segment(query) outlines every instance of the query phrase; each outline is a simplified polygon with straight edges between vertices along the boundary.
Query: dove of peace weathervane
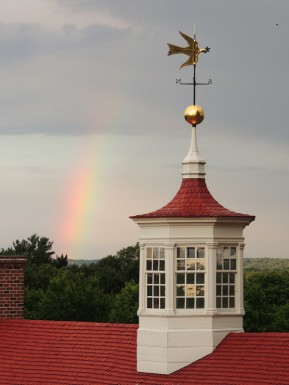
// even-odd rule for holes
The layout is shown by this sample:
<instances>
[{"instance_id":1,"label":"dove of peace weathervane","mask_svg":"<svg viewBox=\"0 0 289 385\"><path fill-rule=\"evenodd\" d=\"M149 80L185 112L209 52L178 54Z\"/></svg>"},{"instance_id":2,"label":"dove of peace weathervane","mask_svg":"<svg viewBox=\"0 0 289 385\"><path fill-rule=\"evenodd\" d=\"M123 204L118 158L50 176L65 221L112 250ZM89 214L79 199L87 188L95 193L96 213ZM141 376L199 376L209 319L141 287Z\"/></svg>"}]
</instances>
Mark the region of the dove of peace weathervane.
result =
<instances>
[{"instance_id":1,"label":"dove of peace weathervane","mask_svg":"<svg viewBox=\"0 0 289 385\"><path fill-rule=\"evenodd\" d=\"M190 44L186 47L181 47L168 43L169 50L168 52L168 56L176 54L184 54L190 56L180 67L180 69L186 66L193 65L194 71L193 83L182 83L181 80L176 81L182 85L193 85L193 105L186 108L185 113L184 113L186 121L195 127L203 121L204 117L204 109L200 106L196 105L196 85L204 85L213 84L211 79L206 83L196 83L196 65L200 53L206 53L210 51L210 48L208 47L200 49L198 46L198 43L196 39L196 34L194 30L194 39L185 34L179 31L180 35Z\"/></svg>"},{"instance_id":2,"label":"dove of peace weathervane","mask_svg":"<svg viewBox=\"0 0 289 385\"><path fill-rule=\"evenodd\" d=\"M185 66L191 65L195 65L198 61L198 57L200 53L206 53L210 51L210 48L208 47L201 49L198 48L198 43L196 40L196 36L194 33L194 38L192 38L185 34L180 31L179 30L180 35L188 42L189 46L187 47L181 47L168 43L169 49L168 55L179 54L185 54L189 56L188 60L180 66L180 69L184 67Z\"/></svg>"}]
</instances>

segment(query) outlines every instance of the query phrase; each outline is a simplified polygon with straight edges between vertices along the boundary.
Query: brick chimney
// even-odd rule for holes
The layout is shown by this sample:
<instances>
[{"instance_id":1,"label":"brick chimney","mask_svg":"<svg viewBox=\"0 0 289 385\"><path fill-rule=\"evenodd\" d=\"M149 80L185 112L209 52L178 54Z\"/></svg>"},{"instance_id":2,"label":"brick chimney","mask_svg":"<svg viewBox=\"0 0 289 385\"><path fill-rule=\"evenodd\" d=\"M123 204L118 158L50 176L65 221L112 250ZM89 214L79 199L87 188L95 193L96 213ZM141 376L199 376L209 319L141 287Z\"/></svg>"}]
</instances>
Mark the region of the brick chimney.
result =
<instances>
[{"instance_id":1,"label":"brick chimney","mask_svg":"<svg viewBox=\"0 0 289 385\"><path fill-rule=\"evenodd\" d=\"M24 269L26 261L25 257L14 255L0 255L0 318L8 319L17 318L15 319L23 318L24 296Z\"/></svg>"}]
</instances>

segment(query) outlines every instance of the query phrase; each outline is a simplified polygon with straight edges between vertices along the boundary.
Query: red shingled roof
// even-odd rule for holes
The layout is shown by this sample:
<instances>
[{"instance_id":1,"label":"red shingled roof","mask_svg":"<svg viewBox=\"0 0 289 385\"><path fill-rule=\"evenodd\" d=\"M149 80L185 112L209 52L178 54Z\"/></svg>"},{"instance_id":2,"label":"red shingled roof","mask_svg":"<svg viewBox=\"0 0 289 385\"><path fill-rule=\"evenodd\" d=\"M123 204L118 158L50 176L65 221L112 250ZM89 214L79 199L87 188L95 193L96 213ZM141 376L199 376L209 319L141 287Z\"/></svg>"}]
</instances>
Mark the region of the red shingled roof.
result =
<instances>
[{"instance_id":1,"label":"red shingled roof","mask_svg":"<svg viewBox=\"0 0 289 385\"><path fill-rule=\"evenodd\" d=\"M165 206L158 210L145 214L133 216L131 218L178 217L247 217L251 221L256 218L247 214L243 214L228 210L218 203L213 197L207 188L205 179L189 178L191 179L183 179L181 186L175 197Z\"/></svg>"},{"instance_id":2,"label":"red shingled roof","mask_svg":"<svg viewBox=\"0 0 289 385\"><path fill-rule=\"evenodd\" d=\"M223 340L213 353L194 363L170 375L160 375L140 373L136 372L136 337L137 325L129 325L77 322L39 321L25 320L0 320L0 385L7 385L145 385L248 385L256 384L263 385L289 385L289 333L231 333Z\"/></svg>"}]
</instances>

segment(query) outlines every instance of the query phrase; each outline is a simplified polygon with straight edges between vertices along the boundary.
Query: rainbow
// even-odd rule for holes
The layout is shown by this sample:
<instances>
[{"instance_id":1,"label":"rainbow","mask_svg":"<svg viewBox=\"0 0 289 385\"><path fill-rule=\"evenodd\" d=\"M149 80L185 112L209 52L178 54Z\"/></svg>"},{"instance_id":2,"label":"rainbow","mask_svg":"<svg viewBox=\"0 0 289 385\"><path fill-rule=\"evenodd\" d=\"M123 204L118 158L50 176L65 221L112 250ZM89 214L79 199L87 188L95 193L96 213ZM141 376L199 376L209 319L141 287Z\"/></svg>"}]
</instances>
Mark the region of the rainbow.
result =
<instances>
[{"instance_id":1,"label":"rainbow","mask_svg":"<svg viewBox=\"0 0 289 385\"><path fill-rule=\"evenodd\" d=\"M105 190L109 187L110 181L104 185L104 175L106 167L112 167L106 162L109 157L114 157L112 150L114 143L118 137L112 133L114 126L119 123L123 115L121 102L129 73L125 69L128 65L127 61L129 56L123 51L129 49L129 44L125 44L117 48L115 55L119 57L118 66L117 80L114 80L114 89L107 89L107 94L98 95L98 100L92 100L87 117L90 122L88 125L95 134L81 138L85 141L82 145L82 152L78 158L80 160L72 168L71 176L68 181L62 199L62 206L59 221L57 226L58 230L56 236L60 245L64 248L67 253L69 258L89 258L85 253L87 243L91 243L91 239L95 240L95 228L96 218L100 211L100 201L104 205L105 199ZM103 133L97 133L97 126L101 126ZM94 107L98 105L98 110Z\"/></svg>"},{"instance_id":2,"label":"rainbow","mask_svg":"<svg viewBox=\"0 0 289 385\"><path fill-rule=\"evenodd\" d=\"M68 248L71 258L85 258L83 244L87 238L95 212L98 199L102 187L98 181L101 168L100 160L101 158L101 151L93 146L89 148L85 147L80 162L72 168L71 176L69 178L62 199L62 212L59 224L59 228L57 236L61 244Z\"/></svg>"}]
</instances>

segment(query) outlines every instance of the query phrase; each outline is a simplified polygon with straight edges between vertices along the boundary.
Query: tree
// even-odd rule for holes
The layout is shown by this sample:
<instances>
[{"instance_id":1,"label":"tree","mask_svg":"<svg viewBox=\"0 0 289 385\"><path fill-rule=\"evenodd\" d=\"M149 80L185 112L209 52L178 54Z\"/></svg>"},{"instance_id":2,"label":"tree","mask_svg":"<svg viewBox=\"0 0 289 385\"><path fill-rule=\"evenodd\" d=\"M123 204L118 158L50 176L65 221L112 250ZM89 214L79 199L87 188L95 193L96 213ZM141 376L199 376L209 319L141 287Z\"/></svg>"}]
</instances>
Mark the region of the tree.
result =
<instances>
[{"instance_id":1,"label":"tree","mask_svg":"<svg viewBox=\"0 0 289 385\"><path fill-rule=\"evenodd\" d=\"M68 258L66 254L65 257L62 253L61 256L56 256L56 258L52 260L53 265L57 267L58 268L67 267L68 265Z\"/></svg>"},{"instance_id":2,"label":"tree","mask_svg":"<svg viewBox=\"0 0 289 385\"><path fill-rule=\"evenodd\" d=\"M27 319L41 319L40 312L40 307L42 302L45 295L45 293L41 288L39 289L31 289L25 288L24 313L24 318Z\"/></svg>"},{"instance_id":3,"label":"tree","mask_svg":"<svg viewBox=\"0 0 289 385\"><path fill-rule=\"evenodd\" d=\"M44 237L40 237L34 234L26 240L21 241L17 240L12 244L16 254L21 254L27 257L27 263L33 263L39 266L43 264L52 262L52 255L56 254L52 249L53 243L48 238Z\"/></svg>"},{"instance_id":4,"label":"tree","mask_svg":"<svg viewBox=\"0 0 289 385\"><path fill-rule=\"evenodd\" d=\"M95 264L88 266L82 266L81 270L87 275L95 274L98 278L100 285L105 293L119 293L124 287L126 283L132 280L138 283L139 267L139 246L137 243L135 246L131 246L124 248L117 252L117 254L113 256L110 255L101 259Z\"/></svg>"},{"instance_id":5,"label":"tree","mask_svg":"<svg viewBox=\"0 0 289 385\"><path fill-rule=\"evenodd\" d=\"M17 240L13 242L13 246L6 249L2 248L0 253L7 255L16 254L25 256L27 260L27 264L34 264L38 266L45 264L52 264L59 268L67 266L68 262L67 259L67 255L63 257L63 253L60 257L52 258L52 256L56 253L52 250L53 242L46 237L40 237L34 234L28 238L21 241Z\"/></svg>"},{"instance_id":6,"label":"tree","mask_svg":"<svg viewBox=\"0 0 289 385\"><path fill-rule=\"evenodd\" d=\"M126 283L125 287L122 289L120 293L116 295L113 306L110 312L109 317L109 322L118 323L138 323L137 308L138 310L138 299L139 285L133 281L131 281Z\"/></svg>"},{"instance_id":7,"label":"tree","mask_svg":"<svg viewBox=\"0 0 289 385\"><path fill-rule=\"evenodd\" d=\"M96 277L86 277L82 272L73 272L68 269L62 269L51 281L47 291L41 302L39 309L39 313L40 319L59 320L90 321L104 322L107 321L111 303L111 297L103 293Z\"/></svg>"},{"instance_id":8,"label":"tree","mask_svg":"<svg viewBox=\"0 0 289 385\"><path fill-rule=\"evenodd\" d=\"M289 309L289 271L269 271L265 272L245 273L244 300L246 313L244 319L244 327L245 331L256 332L281 331L289 331L289 319L288 315Z\"/></svg>"},{"instance_id":9,"label":"tree","mask_svg":"<svg viewBox=\"0 0 289 385\"><path fill-rule=\"evenodd\" d=\"M49 264L35 265L37 264L27 264L25 268L24 280L25 288L30 289L42 289L44 292L48 289L51 279L57 275L59 269L55 265Z\"/></svg>"}]
</instances>

